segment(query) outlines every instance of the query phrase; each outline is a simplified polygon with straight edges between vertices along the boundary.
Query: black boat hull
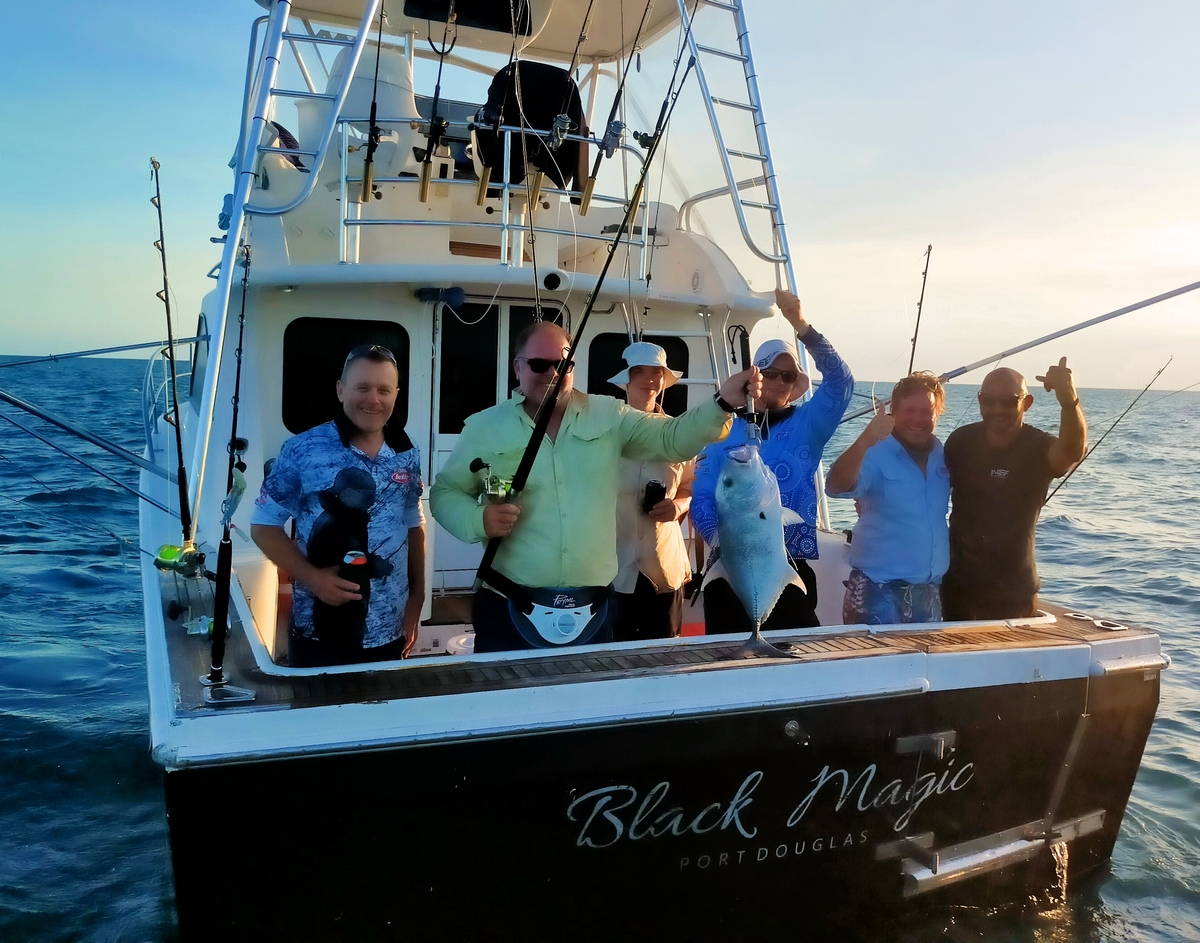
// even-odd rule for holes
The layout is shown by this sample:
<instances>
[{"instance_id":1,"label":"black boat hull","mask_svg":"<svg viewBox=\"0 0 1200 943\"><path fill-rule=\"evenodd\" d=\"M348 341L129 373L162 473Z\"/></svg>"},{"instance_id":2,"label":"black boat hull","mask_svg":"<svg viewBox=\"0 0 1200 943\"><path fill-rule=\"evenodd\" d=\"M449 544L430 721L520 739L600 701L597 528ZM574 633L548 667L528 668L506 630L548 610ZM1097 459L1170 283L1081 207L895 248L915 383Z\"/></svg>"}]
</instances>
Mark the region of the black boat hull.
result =
<instances>
[{"instance_id":1,"label":"black boat hull","mask_svg":"<svg viewBox=\"0 0 1200 943\"><path fill-rule=\"evenodd\" d=\"M927 902L1012 900L1059 880L1046 843L1007 863L916 896L901 872L906 853L887 855L886 846L908 835L939 849L1035 823L1091 816L1092 829L1068 842L1071 879L1105 864L1111 854L1158 701L1158 671L1131 671L1109 676L987 687L471 741L168 771L166 789L180 925L185 941L227 932L235 939L385 939L586 938L739 939L799 927L854 928ZM935 734L953 731L953 746L938 756ZM942 861L943 881L953 862Z\"/></svg>"}]
</instances>

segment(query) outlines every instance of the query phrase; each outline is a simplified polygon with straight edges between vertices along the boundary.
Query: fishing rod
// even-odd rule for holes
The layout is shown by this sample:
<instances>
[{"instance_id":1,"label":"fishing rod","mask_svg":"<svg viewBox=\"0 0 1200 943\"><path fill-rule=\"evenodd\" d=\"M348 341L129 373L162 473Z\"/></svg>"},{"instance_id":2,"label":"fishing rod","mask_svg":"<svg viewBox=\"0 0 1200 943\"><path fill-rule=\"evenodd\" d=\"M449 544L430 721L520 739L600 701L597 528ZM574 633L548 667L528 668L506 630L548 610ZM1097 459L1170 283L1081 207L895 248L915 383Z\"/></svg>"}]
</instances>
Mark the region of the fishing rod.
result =
<instances>
[{"instance_id":1,"label":"fishing rod","mask_svg":"<svg viewBox=\"0 0 1200 943\"><path fill-rule=\"evenodd\" d=\"M616 120L622 99L629 69L634 59L633 53L636 49L643 30L653 6L654 0L648 0L630 49L630 55L627 60L609 114L604 135L593 164L592 170L581 196L579 216L586 216L589 208L601 163L605 156L611 157L619 146L625 130L624 125ZM592 81L598 81L597 75Z\"/></svg>"},{"instance_id":2,"label":"fishing rod","mask_svg":"<svg viewBox=\"0 0 1200 943\"><path fill-rule=\"evenodd\" d=\"M382 46L382 30L386 16L384 4L380 4L375 67L369 121L367 151L364 162L360 203L368 203L374 191L373 176L373 168L374 156L378 147L381 131L377 124L377 95L379 70Z\"/></svg>"},{"instance_id":3,"label":"fishing rod","mask_svg":"<svg viewBox=\"0 0 1200 943\"><path fill-rule=\"evenodd\" d=\"M1200 289L1200 282L1195 282L1059 330L1017 346L943 373L938 376L943 383L992 363L1095 325L1185 294ZM874 412L873 408L865 408L842 418L841 424Z\"/></svg>"},{"instance_id":4,"label":"fishing rod","mask_svg":"<svg viewBox=\"0 0 1200 943\"><path fill-rule=\"evenodd\" d=\"M232 545L231 538L232 516L245 489L244 473L246 466L241 454L248 448L245 440L237 437L243 360L245 313L251 258L251 247L246 243L242 247L244 272L241 285L242 290L233 395L230 434L228 445L227 496L223 505L222 534L218 549L218 561L215 581L210 672L199 680L207 687L206 696L213 700L230 701L253 700L253 692L229 686L223 668L232 576Z\"/></svg>"},{"instance_id":5,"label":"fishing rod","mask_svg":"<svg viewBox=\"0 0 1200 943\"><path fill-rule=\"evenodd\" d=\"M449 1L441 49L434 45L431 36L426 35L430 47L438 57L438 70L435 85L435 91L432 101L430 126L426 152L421 168L419 187L419 202L427 203L432 175L432 161L436 148L440 146L448 127L448 121L439 115L441 80L445 59L453 50L457 43L458 38L455 7L455 0ZM449 33L453 26L455 38L450 42Z\"/></svg>"},{"instance_id":6,"label":"fishing rod","mask_svg":"<svg viewBox=\"0 0 1200 943\"><path fill-rule=\"evenodd\" d=\"M0 369L10 367L25 366L46 363L55 363L62 360L72 359L118 352L168 346L171 343L167 340L156 341L112 347L70 352L43 356L19 360L4 361L0 362ZM173 343L178 346L209 341L209 335L200 335L191 337L176 339Z\"/></svg>"},{"instance_id":7,"label":"fishing rod","mask_svg":"<svg viewBox=\"0 0 1200 943\"><path fill-rule=\"evenodd\" d=\"M632 233L632 227L656 152L663 137L663 132L688 75L695 64L695 58L691 57L679 85L675 87L673 77L655 130L648 146L645 160L631 196L627 204L624 217L608 247L607 254L567 352L559 363L554 381L540 403L534 418L534 427L511 483L511 495L517 495L523 490L551 420L567 371L567 364L571 363L599 296L600 291L623 237L627 232ZM508 585L516 585L491 569L503 537L491 537L477 571L476 590L485 578L495 583L499 580Z\"/></svg>"},{"instance_id":8,"label":"fishing rod","mask_svg":"<svg viewBox=\"0 0 1200 943\"><path fill-rule=\"evenodd\" d=\"M587 41L595 0L589 0L589 2L567 73L569 79L564 82L564 92L559 111L553 122L547 146L550 151L557 151L561 146L572 126L571 118L566 112L570 99L571 86L570 77L575 71L577 66L579 53L583 43Z\"/></svg>"},{"instance_id":9,"label":"fishing rod","mask_svg":"<svg viewBox=\"0 0 1200 943\"><path fill-rule=\"evenodd\" d=\"M1130 411L1165 370L1173 360L1173 355L1154 375L1146 385L1120 415L1116 419L1079 461L1062 479L1050 493L1043 503L1044 507L1067 482L1079 468L1096 450L1108 435Z\"/></svg>"},{"instance_id":10,"label":"fishing rod","mask_svg":"<svg viewBox=\"0 0 1200 943\"><path fill-rule=\"evenodd\" d=\"M922 287L917 307L917 314L916 323L913 336L911 340L911 346L910 361L908 367L908 374L912 373L919 331L920 323L929 265L932 249L932 244L929 244L925 257L925 266L922 277Z\"/></svg>"},{"instance_id":11,"label":"fishing rod","mask_svg":"<svg viewBox=\"0 0 1200 943\"><path fill-rule=\"evenodd\" d=\"M153 245L160 251L163 287L156 295L164 304L167 331L167 357L170 367L173 419L166 419L174 428L177 457L177 468L176 473L179 496L179 513L182 529L184 554L195 553L193 525L189 501L189 494L183 450L182 429L182 418L179 406L178 381L165 244L165 230L161 202L160 163L152 156L150 160L155 187L155 194L150 201L156 209L160 236Z\"/></svg>"}]
</instances>

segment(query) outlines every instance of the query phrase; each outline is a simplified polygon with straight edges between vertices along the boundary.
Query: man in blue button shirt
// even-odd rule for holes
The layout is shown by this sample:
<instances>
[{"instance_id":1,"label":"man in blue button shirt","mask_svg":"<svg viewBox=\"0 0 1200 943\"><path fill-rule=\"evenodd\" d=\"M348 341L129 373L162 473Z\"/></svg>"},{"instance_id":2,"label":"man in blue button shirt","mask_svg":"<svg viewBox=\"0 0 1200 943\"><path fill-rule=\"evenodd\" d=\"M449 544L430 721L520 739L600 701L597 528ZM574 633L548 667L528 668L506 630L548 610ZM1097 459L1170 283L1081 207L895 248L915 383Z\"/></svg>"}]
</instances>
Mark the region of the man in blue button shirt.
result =
<instances>
[{"instance_id":1,"label":"man in blue button shirt","mask_svg":"<svg viewBox=\"0 0 1200 943\"><path fill-rule=\"evenodd\" d=\"M944 389L933 373L917 372L901 380L893 389L890 415L880 407L862 434L831 467L825 484L828 496L857 499L860 515L848 553L852 568L843 605L844 624L895 624L941 621L940 583L949 565L949 539L947 516L951 486L941 443L934 434L937 419L944 410Z\"/></svg>"}]
</instances>

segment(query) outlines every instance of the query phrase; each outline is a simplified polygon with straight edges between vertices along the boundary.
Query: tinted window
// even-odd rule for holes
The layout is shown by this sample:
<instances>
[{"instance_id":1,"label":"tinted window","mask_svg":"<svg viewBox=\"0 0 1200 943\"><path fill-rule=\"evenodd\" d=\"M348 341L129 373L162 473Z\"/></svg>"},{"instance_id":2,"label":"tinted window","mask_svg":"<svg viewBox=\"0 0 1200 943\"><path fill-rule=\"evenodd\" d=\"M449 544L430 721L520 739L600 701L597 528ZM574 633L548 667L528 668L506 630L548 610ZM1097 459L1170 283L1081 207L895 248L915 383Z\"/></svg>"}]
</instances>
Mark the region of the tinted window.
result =
<instances>
[{"instance_id":1,"label":"tinted window","mask_svg":"<svg viewBox=\"0 0 1200 943\"><path fill-rule=\"evenodd\" d=\"M528 0L516 0L512 3L494 0L455 0L454 7L458 25L494 31L512 35L513 31L513 10L516 9L517 29L520 35L528 36L531 30ZM404 0L404 16L446 23L449 13L450 0Z\"/></svg>"},{"instance_id":2,"label":"tinted window","mask_svg":"<svg viewBox=\"0 0 1200 943\"><path fill-rule=\"evenodd\" d=\"M282 418L286 429L296 434L333 419L341 409L336 393L336 383L340 378L346 356L351 349L361 344L378 344L391 350L396 357L400 376L397 399L391 422L402 425L407 422L408 390L409 341L407 332L396 322L326 318L300 318L291 322L284 332L282 394Z\"/></svg>"},{"instance_id":3,"label":"tinted window","mask_svg":"<svg viewBox=\"0 0 1200 943\"><path fill-rule=\"evenodd\" d=\"M522 331L534 323L536 309L531 306L520 306L512 305L510 309L509 336L507 365L508 375L508 391L517 388L518 382L511 363L516 355L516 339ZM543 319L563 325L563 311L560 309L543 307Z\"/></svg>"},{"instance_id":4,"label":"tinted window","mask_svg":"<svg viewBox=\"0 0 1200 943\"><path fill-rule=\"evenodd\" d=\"M496 403L499 307L467 302L456 310L443 305L441 316L441 374L439 396L439 433L460 434L467 417Z\"/></svg>"},{"instance_id":5,"label":"tinted window","mask_svg":"<svg viewBox=\"0 0 1200 943\"><path fill-rule=\"evenodd\" d=\"M607 381L618 373L626 366L622 354L629 343L627 334L614 332L597 335L591 343L588 355L588 393L609 395L625 400L625 392ZM681 371L684 377L688 376L688 349L686 341L682 338L668 335L646 335L643 340L660 345L666 352L668 365L671 369ZM664 412L672 416L678 416L687 410L687 386L677 384L666 391L663 397Z\"/></svg>"}]
</instances>

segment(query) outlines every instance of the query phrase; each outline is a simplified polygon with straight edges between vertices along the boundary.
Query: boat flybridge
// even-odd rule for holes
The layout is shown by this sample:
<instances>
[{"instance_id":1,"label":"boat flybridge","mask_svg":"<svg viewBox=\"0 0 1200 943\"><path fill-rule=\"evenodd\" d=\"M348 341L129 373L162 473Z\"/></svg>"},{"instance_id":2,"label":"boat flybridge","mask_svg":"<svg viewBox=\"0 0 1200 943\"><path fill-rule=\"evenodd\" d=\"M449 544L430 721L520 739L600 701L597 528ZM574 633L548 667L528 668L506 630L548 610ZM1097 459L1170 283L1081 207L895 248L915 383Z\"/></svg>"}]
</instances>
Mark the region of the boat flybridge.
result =
<instances>
[{"instance_id":1,"label":"boat flybridge","mask_svg":"<svg viewBox=\"0 0 1200 943\"><path fill-rule=\"evenodd\" d=\"M170 479L182 465L198 556L143 566L153 758L164 767L178 909L184 938L343 939L530 937L731 938L822 923L852 925L928 902L1006 900L1098 867L1109 859L1156 707L1163 658L1155 633L1050 606L1034 620L874 627L839 625L846 538L825 526L817 567L822 628L781 632L800 657L736 660L741 637L720 635L486 655L470 652L470 597L482 548L461 543L428 518L426 605L416 658L315 669L288 665L288 581L248 538L251 503L228 500L234 458L253 496L285 439L334 417L334 384L349 348L380 343L396 353L402 379L395 413L420 451L428 484L460 438L465 417L509 397L514 337L536 318L555 318L573 333L590 298L593 310L577 352L576 387L603 394L631 338L655 340L684 377L665 402L677 414L745 364L745 332L772 314L773 288L796 285L741 0L391 0L259 0L267 10L253 25L221 255L193 344L190 387L175 406L152 361L146 396L147 459L140 488L168 509L141 504L141 546L180 545L180 492ZM668 91L684 89L647 175L641 174ZM205 572L227 544L228 632L219 580Z\"/></svg>"}]
</instances>

